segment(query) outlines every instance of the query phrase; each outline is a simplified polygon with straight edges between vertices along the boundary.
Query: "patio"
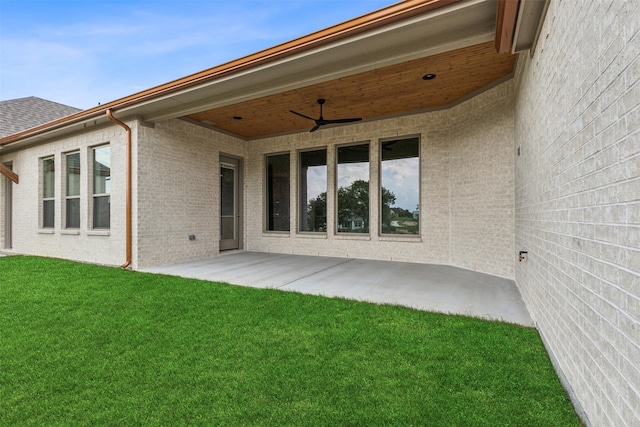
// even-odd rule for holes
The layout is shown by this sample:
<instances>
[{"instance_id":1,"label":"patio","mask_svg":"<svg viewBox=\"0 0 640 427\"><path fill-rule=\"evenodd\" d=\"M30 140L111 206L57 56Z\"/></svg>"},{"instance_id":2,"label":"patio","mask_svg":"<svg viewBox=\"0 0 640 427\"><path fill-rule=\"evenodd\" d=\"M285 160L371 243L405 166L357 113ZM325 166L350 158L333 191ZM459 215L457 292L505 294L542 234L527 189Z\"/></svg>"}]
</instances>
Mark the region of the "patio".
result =
<instances>
[{"instance_id":1,"label":"patio","mask_svg":"<svg viewBox=\"0 0 640 427\"><path fill-rule=\"evenodd\" d=\"M494 320L498 320L530 327L535 326L513 280L498 277L450 266L373 260L250 252L230 252L217 257L182 263L143 269L140 271L230 283L236 285L286 290L295 292L379 303L400 305L422 310L464 315Z\"/></svg>"}]
</instances>

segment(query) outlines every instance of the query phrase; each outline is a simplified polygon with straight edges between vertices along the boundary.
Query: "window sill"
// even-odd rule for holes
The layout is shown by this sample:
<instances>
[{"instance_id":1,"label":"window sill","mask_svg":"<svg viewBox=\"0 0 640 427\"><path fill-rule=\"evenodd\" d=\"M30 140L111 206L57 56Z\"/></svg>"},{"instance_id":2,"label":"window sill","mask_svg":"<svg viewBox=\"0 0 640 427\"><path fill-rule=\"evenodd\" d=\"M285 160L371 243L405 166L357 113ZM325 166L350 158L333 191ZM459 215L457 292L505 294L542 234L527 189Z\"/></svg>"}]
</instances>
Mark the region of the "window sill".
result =
<instances>
[{"instance_id":1,"label":"window sill","mask_svg":"<svg viewBox=\"0 0 640 427\"><path fill-rule=\"evenodd\" d=\"M286 231L281 232L275 231L263 231L262 235L264 236L262 237L271 237L286 238L290 237L290 232Z\"/></svg>"},{"instance_id":2,"label":"window sill","mask_svg":"<svg viewBox=\"0 0 640 427\"><path fill-rule=\"evenodd\" d=\"M87 231L87 233L88 236L110 236L110 230L91 230Z\"/></svg>"},{"instance_id":3,"label":"window sill","mask_svg":"<svg viewBox=\"0 0 640 427\"><path fill-rule=\"evenodd\" d=\"M418 235L405 236L401 235L381 235L378 239L379 241L392 242L416 243L421 243L422 241L421 237Z\"/></svg>"},{"instance_id":4,"label":"window sill","mask_svg":"<svg viewBox=\"0 0 640 427\"><path fill-rule=\"evenodd\" d=\"M323 232L322 233L304 232L298 232L300 233L296 234L296 238L311 239L327 239L327 234Z\"/></svg>"},{"instance_id":5,"label":"window sill","mask_svg":"<svg viewBox=\"0 0 640 427\"><path fill-rule=\"evenodd\" d=\"M64 229L66 230L61 230L60 233L62 235L79 235L80 233L80 231L75 229Z\"/></svg>"},{"instance_id":6,"label":"window sill","mask_svg":"<svg viewBox=\"0 0 640 427\"><path fill-rule=\"evenodd\" d=\"M53 229L39 229L38 232L38 234L47 234L51 235L55 233L55 230Z\"/></svg>"}]
</instances>

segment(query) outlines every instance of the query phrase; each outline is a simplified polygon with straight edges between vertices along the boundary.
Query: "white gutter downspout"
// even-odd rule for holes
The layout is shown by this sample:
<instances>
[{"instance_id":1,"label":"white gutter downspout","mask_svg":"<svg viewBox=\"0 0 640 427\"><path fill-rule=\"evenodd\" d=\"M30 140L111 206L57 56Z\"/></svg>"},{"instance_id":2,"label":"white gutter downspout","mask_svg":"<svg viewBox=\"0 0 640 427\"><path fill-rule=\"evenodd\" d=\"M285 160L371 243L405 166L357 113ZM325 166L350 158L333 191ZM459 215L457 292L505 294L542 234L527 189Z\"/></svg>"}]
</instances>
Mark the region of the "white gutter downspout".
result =
<instances>
[{"instance_id":1,"label":"white gutter downspout","mask_svg":"<svg viewBox=\"0 0 640 427\"><path fill-rule=\"evenodd\" d=\"M132 261L132 178L132 135L131 128L123 122L114 117L111 108L105 111L108 118L112 121L125 129L127 135L126 148L126 260L124 264L122 264L121 268L125 268L129 267Z\"/></svg>"}]
</instances>

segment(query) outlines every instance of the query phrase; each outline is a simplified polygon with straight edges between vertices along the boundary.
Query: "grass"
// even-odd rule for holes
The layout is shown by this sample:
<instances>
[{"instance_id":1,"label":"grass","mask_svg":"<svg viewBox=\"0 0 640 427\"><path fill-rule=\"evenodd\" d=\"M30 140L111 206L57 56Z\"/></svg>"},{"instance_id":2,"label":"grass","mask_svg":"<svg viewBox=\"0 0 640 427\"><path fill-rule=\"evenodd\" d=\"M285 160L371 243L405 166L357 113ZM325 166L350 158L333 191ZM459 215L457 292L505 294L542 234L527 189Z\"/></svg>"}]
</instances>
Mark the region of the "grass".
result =
<instances>
[{"instance_id":1,"label":"grass","mask_svg":"<svg viewBox=\"0 0 640 427\"><path fill-rule=\"evenodd\" d=\"M88 425L369 426L383 425L476 426L576 426L580 424L556 376L536 330L507 324L417 311L411 309L148 274L44 258L15 256L0 258L0 425Z\"/></svg>"}]
</instances>

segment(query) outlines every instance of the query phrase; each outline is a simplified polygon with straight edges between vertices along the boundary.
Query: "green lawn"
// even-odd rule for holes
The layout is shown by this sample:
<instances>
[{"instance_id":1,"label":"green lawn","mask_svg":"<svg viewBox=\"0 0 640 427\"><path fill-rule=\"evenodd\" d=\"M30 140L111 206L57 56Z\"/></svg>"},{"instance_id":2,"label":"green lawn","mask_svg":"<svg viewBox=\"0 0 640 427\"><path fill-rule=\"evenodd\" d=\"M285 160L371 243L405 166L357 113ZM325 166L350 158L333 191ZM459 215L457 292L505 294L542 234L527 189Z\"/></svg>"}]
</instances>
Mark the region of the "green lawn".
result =
<instances>
[{"instance_id":1,"label":"green lawn","mask_svg":"<svg viewBox=\"0 0 640 427\"><path fill-rule=\"evenodd\" d=\"M147 274L44 258L15 256L0 258L0 425L68 426L73 425L150 425L379 426L580 426L558 380L536 331L508 324L351 301Z\"/></svg>"}]
</instances>

